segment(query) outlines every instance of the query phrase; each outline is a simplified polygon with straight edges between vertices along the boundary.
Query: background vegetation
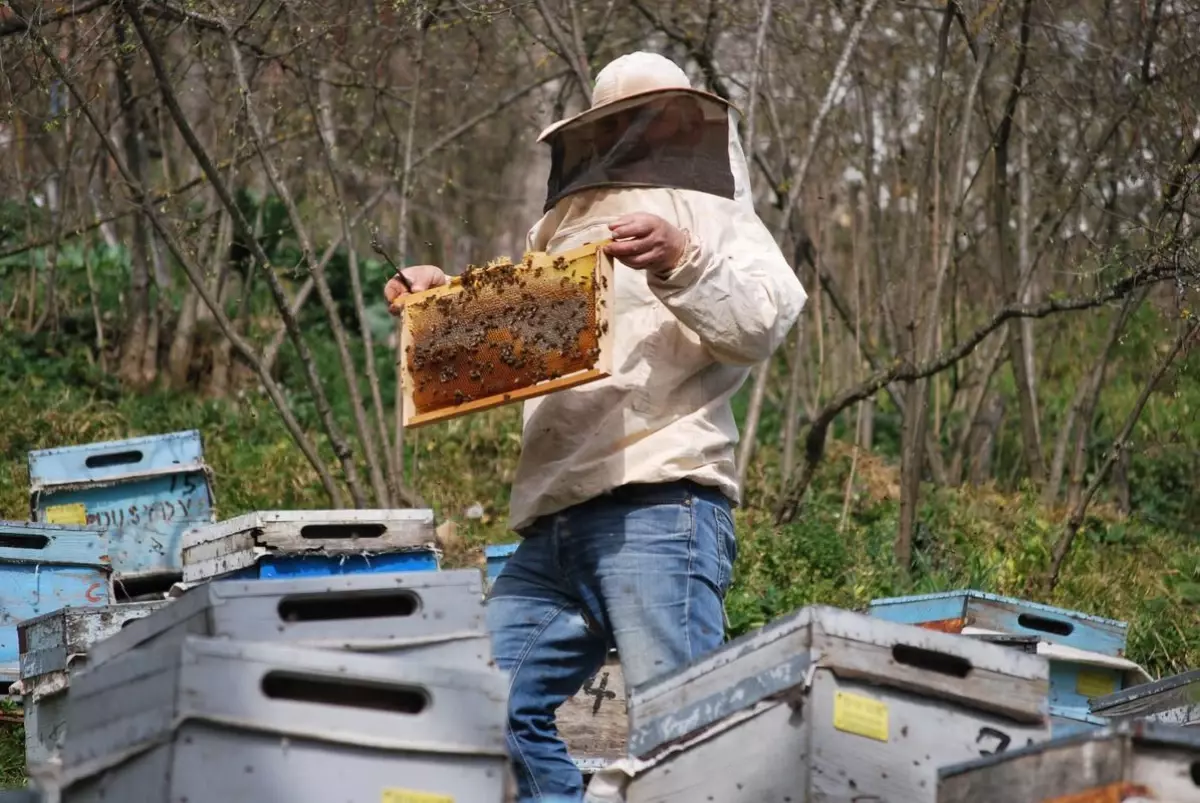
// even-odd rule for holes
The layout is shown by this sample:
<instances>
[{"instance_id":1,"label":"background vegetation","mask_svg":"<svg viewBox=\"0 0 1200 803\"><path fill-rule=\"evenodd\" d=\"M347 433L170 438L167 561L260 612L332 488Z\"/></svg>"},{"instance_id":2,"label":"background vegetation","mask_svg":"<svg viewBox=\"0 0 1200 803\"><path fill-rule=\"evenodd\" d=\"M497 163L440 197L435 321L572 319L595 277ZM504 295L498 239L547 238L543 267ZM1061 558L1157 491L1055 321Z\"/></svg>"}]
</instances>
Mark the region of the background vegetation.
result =
<instances>
[{"instance_id":1,"label":"background vegetation","mask_svg":"<svg viewBox=\"0 0 1200 803\"><path fill-rule=\"evenodd\" d=\"M390 273L371 241L400 263L437 262L452 272L500 254L518 254L541 205L546 155L530 141L543 124L585 106L595 72L611 57L638 47L662 52L741 107L757 205L812 295L792 338L737 396L746 503L738 512L740 551L728 612L736 634L811 601L856 608L877 596L971 587L1037 599L1130 622L1129 654L1158 676L1200 665L1200 366L1196 361L1197 201L1200 155L1200 3L1195 0L964 0L928 6L903 0L706 0L337 3L282 0L248 3L94 0L73 5L0 2L0 519L26 516L28 449L195 428L202 432L222 518L255 509L424 504L445 526L447 566L478 564L483 543L506 541L507 494L520 445L518 409L505 408L406 433L394 426L395 331L378 291ZM0 783L21 779L19 729L0 712Z\"/></svg>"}]
</instances>

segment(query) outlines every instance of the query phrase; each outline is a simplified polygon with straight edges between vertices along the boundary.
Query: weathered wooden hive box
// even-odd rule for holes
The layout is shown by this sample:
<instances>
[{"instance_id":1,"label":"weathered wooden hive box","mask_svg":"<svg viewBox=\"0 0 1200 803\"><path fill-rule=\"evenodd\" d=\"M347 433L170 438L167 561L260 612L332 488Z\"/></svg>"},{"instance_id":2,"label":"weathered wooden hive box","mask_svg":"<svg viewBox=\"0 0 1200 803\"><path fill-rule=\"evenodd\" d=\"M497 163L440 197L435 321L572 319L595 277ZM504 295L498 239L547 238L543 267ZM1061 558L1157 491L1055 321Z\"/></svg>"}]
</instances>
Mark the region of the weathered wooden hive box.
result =
<instances>
[{"instance_id":1,"label":"weathered wooden hive box","mask_svg":"<svg viewBox=\"0 0 1200 803\"><path fill-rule=\"evenodd\" d=\"M1124 657L1127 639L1127 623L1056 607L972 590L958 590L949 592L873 600L867 610L873 616L937 631L967 635L994 634L1034 635L1039 638L1038 653L1050 661L1050 711L1055 735L1104 726L1105 721L1089 712L1089 700L1153 680L1143 668Z\"/></svg>"},{"instance_id":2,"label":"weathered wooden hive box","mask_svg":"<svg viewBox=\"0 0 1200 803\"><path fill-rule=\"evenodd\" d=\"M71 675L86 666L89 652L93 646L119 631L127 624L167 604L165 601L128 603L95 607L68 607L24 621L17 626L20 657L20 688L24 713L26 761L31 764L45 763L60 748L65 727L67 694Z\"/></svg>"},{"instance_id":3,"label":"weathered wooden hive box","mask_svg":"<svg viewBox=\"0 0 1200 803\"><path fill-rule=\"evenodd\" d=\"M894 623L843 610L814 605L734 640L697 662L630 691L630 753L643 762L624 793L628 803L709 801L719 803L886 801L890 803L920 803L935 800L938 766L1049 739L1048 666L1044 659L1004 647Z\"/></svg>"},{"instance_id":4,"label":"weathered wooden hive box","mask_svg":"<svg viewBox=\"0 0 1200 803\"><path fill-rule=\"evenodd\" d=\"M30 789L23 789L21 790L0 790L0 803L44 803L44 797L40 792Z\"/></svg>"},{"instance_id":5,"label":"weathered wooden hive box","mask_svg":"<svg viewBox=\"0 0 1200 803\"><path fill-rule=\"evenodd\" d=\"M940 773L937 803L1155 803L1200 803L1200 734L1193 730L1152 723L1121 723L1108 728L1058 737L1050 742L943 768Z\"/></svg>"},{"instance_id":6,"label":"weathered wooden hive box","mask_svg":"<svg viewBox=\"0 0 1200 803\"><path fill-rule=\"evenodd\" d=\"M112 564L116 581L132 587L167 582L181 572L181 543L184 532L197 524L214 521L211 471L204 461L200 433L194 430L36 451L28 453L32 515L37 521L93 526L109 531Z\"/></svg>"},{"instance_id":7,"label":"weathered wooden hive box","mask_svg":"<svg viewBox=\"0 0 1200 803\"><path fill-rule=\"evenodd\" d=\"M0 521L0 694L20 678L20 647L17 625L23 621L69 606L102 606L112 602L111 564L109 558L109 542L105 532L88 528L19 522Z\"/></svg>"},{"instance_id":8,"label":"weathered wooden hive box","mask_svg":"<svg viewBox=\"0 0 1200 803\"><path fill-rule=\"evenodd\" d=\"M576 766L587 776L626 756L628 737L628 704L623 674L616 650L611 650L602 668L584 684L580 691L566 701L556 712L556 726ZM486 580L488 591L519 544L485 546Z\"/></svg>"},{"instance_id":9,"label":"weathered wooden hive box","mask_svg":"<svg viewBox=\"0 0 1200 803\"><path fill-rule=\"evenodd\" d=\"M403 421L405 427L416 427L587 383L610 375L612 332L608 322L612 311L613 265L603 250L606 240L554 255L532 251L518 264L502 259L452 278L446 285L396 299L401 308L401 369Z\"/></svg>"},{"instance_id":10,"label":"weathered wooden hive box","mask_svg":"<svg viewBox=\"0 0 1200 803\"><path fill-rule=\"evenodd\" d=\"M1189 727L1200 726L1200 670L1193 670L1188 672L1168 677L1155 682L1136 686L1111 695L1092 699L1090 705L1091 714L1113 722L1135 719L1143 719L1172 725Z\"/></svg>"},{"instance_id":11,"label":"weathered wooden hive box","mask_svg":"<svg viewBox=\"0 0 1200 803\"><path fill-rule=\"evenodd\" d=\"M440 569L440 553L437 549L433 510L427 509L377 510L319 510L254 512L190 530L183 539L183 581L188 584L214 579L265 579L310 576L324 577L343 574L430 570Z\"/></svg>"},{"instance_id":12,"label":"weathered wooden hive box","mask_svg":"<svg viewBox=\"0 0 1200 803\"><path fill-rule=\"evenodd\" d=\"M130 651L166 643L178 644L190 635L254 642L286 642L313 648L401 655L433 664L482 670L491 667L491 648L485 621L480 572L465 569L449 571L351 575L274 580L221 581L192 588L166 607L95 646L91 663L95 667Z\"/></svg>"},{"instance_id":13,"label":"weathered wooden hive box","mask_svg":"<svg viewBox=\"0 0 1200 803\"><path fill-rule=\"evenodd\" d=\"M79 674L72 688L60 784L62 803L141 801L328 803L332 801L470 801L503 803L506 783L505 713L508 680L504 673L454 668L388 657L190 636L177 643L166 642L119 656Z\"/></svg>"}]
</instances>

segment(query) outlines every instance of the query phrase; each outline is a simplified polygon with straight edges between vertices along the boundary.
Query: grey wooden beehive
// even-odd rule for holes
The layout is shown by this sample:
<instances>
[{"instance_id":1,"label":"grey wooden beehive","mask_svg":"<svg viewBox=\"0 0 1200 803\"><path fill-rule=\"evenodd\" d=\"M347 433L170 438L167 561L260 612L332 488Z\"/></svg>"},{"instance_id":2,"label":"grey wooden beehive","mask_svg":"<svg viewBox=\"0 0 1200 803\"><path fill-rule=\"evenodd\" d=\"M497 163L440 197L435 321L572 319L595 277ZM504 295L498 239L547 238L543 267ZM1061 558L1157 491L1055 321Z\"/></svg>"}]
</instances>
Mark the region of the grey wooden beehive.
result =
<instances>
[{"instance_id":1,"label":"grey wooden beehive","mask_svg":"<svg viewBox=\"0 0 1200 803\"><path fill-rule=\"evenodd\" d=\"M92 646L121 630L123 626L165 605L166 601L117 604L99 607L68 607L24 621L17 626L20 655L20 685L24 715L26 758L27 764L39 764L50 760L61 745L65 724L65 707L71 674L85 666Z\"/></svg>"},{"instance_id":2,"label":"grey wooden beehive","mask_svg":"<svg viewBox=\"0 0 1200 803\"><path fill-rule=\"evenodd\" d=\"M225 803L232 801L287 801L291 803L370 803L411 799L502 803L506 784L505 720L508 679L500 672L456 669L403 659L272 644L259 644L188 636L178 643L163 643L126 653L77 675L71 693L60 786L62 803L92 803L119 800Z\"/></svg>"},{"instance_id":3,"label":"grey wooden beehive","mask_svg":"<svg viewBox=\"0 0 1200 803\"><path fill-rule=\"evenodd\" d=\"M1195 727L1200 726L1200 670L1193 670L1188 672L1164 678L1152 683L1141 684L1114 694L1090 699L1090 713L1114 722L1132 719L1143 719L1180 726Z\"/></svg>"},{"instance_id":4,"label":"grey wooden beehive","mask_svg":"<svg viewBox=\"0 0 1200 803\"><path fill-rule=\"evenodd\" d=\"M190 529L183 536L182 546L183 580L188 583L200 582L252 569L260 559L271 559L273 555L310 556L341 560L372 554L437 553L433 510L429 509L339 510L257 511L219 522ZM323 575L341 572L319 572ZM430 568L438 566L435 559Z\"/></svg>"},{"instance_id":5,"label":"grey wooden beehive","mask_svg":"<svg viewBox=\"0 0 1200 803\"><path fill-rule=\"evenodd\" d=\"M491 665L492 655L484 615L481 573L475 569L445 571L348 575L281 580L224 580L189 589L178 600L93 647L91 662L94 667L135 648L162 642L178 643L189 634L249 641L296 643L315 648L414 655L427 662L455 667L484 669Z\"/></svg>"},{"instance_id":6,"label":"grey wooden beehive","mask_svg":"<svg viewBox=\"0 0 1200 803\"><path fill-rule=\"evenodd\" d=\"M801 610L731 642L700 661L630 691L630 752L646 762L626 788L627 803L748 803L884 801L888 803L933 803L939 765L1049 739L1047 660L1004 647L818 605Z\"/></svg>"},{"instance_id":7,"label":"grey wooden beehive","mask_svg":"<svg viewBox=\"0 0 1200 803\"><path fill-rule=\"evenodd\" d=\"M34 790L25 789L23 790L0 790L0 803L43 803L43 797L40 793Z\"/></svg>"},{"instance_id":8,"label":"grey wooden beehive","mask_svg":"<svg viewBox=\"0 0 1200 803\"><path fill-rule=\"evenodd\" d=\"M1008 753L942 768L937 803L1074 803L1116 801L1154 801L1158 803L1200 803L1200 734L1191 729L1156 723L1125 722L1104 729L1075 734Z\"/></svg>"}]
</instances>

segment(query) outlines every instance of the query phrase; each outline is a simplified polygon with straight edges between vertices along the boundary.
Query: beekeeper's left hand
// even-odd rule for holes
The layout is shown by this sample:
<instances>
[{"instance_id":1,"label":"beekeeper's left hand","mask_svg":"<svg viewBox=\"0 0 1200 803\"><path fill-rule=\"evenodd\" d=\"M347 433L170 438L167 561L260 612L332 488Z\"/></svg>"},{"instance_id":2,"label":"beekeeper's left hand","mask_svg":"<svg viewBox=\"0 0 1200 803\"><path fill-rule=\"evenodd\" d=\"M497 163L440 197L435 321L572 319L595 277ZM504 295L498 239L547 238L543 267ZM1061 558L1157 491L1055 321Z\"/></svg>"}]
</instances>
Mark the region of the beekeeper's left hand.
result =
<instances>
[{"instance_id":1,"label":"beekeeper's left hand","mask_svg":"<svg viewBox=\"0 0 1200 803\"><path fill-rule=\"evenodd\" d=\"M608 226L616 241L606 247L606 253L631 268L645 270L664 275L675 268L683 254L688 239L683 231L661 217L647 213L633 213L622 217Z\"/></svg>"}]
</instances>

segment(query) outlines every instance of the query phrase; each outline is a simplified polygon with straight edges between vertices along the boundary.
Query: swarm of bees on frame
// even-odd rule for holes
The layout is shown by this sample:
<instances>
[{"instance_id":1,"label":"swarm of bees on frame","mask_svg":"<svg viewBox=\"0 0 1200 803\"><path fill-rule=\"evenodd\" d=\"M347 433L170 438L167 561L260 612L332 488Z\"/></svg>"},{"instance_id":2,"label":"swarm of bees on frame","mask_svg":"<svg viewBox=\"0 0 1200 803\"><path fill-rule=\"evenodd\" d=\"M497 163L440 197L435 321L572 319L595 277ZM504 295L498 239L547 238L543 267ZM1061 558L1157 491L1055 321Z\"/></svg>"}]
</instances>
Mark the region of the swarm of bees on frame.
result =
<instances>
[{"instance_id":1,"label":"swarm of bees on frame","mask_svg":"<svg viewBox=\"0 0 1200 803\"><path fill-rule=\"evenodd\" d=\"M499 395L507 402L511 392L593 367L600 353L600 339L609 325L598 318L591 263L579 271L560 256L549 266L535 265L532 255L527 253L518 265L505 256L481 266L469 266L459 278L461 291L409 303L411 341L405 355L409 374L413 378L412 397L417 412L441 409Z\"/></svg>"}]
</instances>

